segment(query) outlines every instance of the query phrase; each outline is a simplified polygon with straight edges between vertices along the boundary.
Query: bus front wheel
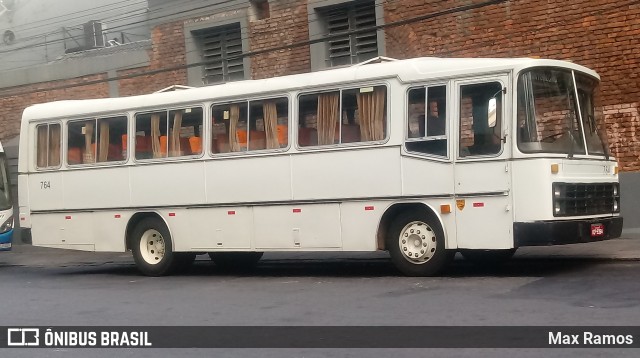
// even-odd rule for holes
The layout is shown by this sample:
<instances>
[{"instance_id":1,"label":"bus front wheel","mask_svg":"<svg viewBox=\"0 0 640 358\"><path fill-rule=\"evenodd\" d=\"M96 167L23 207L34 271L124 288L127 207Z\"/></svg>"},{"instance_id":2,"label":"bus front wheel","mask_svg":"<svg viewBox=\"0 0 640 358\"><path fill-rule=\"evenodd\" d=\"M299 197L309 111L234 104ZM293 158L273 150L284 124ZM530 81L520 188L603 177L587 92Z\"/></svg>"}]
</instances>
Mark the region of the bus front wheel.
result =
<instances>
[{"instance_id":1,"label":"bus front wheel","mask_svg":"<svg viewBox=\"0 0 640 358\"><path fill-rule=\"evenodd\" d=\"M445 248L444 234L440 225L433 217L423 213L412 211L405 211L397 216L390 226L387 238L386 246L390 254L392 261L398 270L409 276L430 276L438 274L446 265L450 261L451 255Z\"/></svg>"},{"instance_id":2,"label":"bus front wheel","mask_svg":"<svg viewBox=\"0 0 640 358\"><path fill-rule=\"evenodd\" d=\"M131 247L135 263L140 272L148 276L160 276L169 275L177 269L185 267L193 262L195 255L188 253L177 253L173 252L172 240L169 232L164 222L157 218L146 218L136 225L131 237Z\"/></svg>"}]
</instances>

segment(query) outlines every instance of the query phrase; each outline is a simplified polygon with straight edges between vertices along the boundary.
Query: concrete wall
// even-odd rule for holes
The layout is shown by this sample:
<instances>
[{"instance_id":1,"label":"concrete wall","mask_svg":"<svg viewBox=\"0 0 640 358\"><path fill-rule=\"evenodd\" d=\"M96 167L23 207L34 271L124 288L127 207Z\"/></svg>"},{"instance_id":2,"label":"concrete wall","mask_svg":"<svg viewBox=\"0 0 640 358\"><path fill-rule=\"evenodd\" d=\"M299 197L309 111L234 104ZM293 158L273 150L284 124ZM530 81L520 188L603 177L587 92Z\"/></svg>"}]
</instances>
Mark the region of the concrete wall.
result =
<instances>
[{"instance_id":1,"label":"concrete wall","mask_svg":"<svg viewBox=\"0 0 640 358\"><path fill-rule=\"evenodd\" d=\"M75 36L78 41L83 35L82 24L92 20L102 21L106 39L118 38L121 43L124 32L125 42L133 42L149 38L149 28L147 22L147 2L134 1L128 2L109 0L94 0L90 1L78 0L35 1L23 0L2 0L7 9L0 17L0 72L36 66L55 60L65 54L65 49L80 46L70 37ZM3 43L2 36L7 31L12 31L15 37L14 41L9 44Z\"/></svg>"}]
</instances>

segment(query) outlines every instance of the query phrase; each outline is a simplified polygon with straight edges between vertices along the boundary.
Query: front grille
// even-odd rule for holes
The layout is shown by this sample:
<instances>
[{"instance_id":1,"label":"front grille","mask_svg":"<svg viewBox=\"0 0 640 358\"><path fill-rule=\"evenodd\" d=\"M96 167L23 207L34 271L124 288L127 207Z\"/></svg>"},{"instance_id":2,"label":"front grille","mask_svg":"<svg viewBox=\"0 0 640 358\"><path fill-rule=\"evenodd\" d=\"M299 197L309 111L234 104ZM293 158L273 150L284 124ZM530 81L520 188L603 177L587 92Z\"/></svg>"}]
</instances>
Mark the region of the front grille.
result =
<instances>
[{"instance_id":1,"label":"front grille","mask_svg":"<svg viewBox=\"0 0 640 358\"><path fill-rule=\"evenodd\" d=\"M619 212L620 196L618 183L553 183L553 197L554 209L553 207L554 216L575 216L588 215L609 214Z\"/></svg>"}]
</instances>

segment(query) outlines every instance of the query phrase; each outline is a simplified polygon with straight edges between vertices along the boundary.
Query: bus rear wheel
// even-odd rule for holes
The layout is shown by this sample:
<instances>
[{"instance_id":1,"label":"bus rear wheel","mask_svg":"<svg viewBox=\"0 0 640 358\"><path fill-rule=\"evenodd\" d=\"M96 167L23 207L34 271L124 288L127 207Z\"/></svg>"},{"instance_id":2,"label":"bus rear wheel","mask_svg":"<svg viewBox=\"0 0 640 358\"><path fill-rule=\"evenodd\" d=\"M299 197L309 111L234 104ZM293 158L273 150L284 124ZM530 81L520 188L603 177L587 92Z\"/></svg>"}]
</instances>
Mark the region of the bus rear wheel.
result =
<instances>
[{"instance_id":1,"label":"bus rear wheel","mask_svg":"<svg viewBox=\"0 0 640 358\"><path fill-rule=\"evenodd\" d=\"M209 252L208 255L215 264L222 269L231 270L246 270L254 268L263 255L263 252Z\"/></svg>"},{"instance_id":2,"label":"bus rear wheel","mask_svg":"<svg viewBox=\"0 0 640 358\"><path fill-rule=\"evenodd\" d=\"M177 269L186 267L193 262L195 255L188 253L177 253L173 252L173 246L170 234L164 222L157 218L146 218L137 224L132 233L130 245L136 266L141 273L148 276L162 276L171 274Z\"/></svg>"},{"instance_id":3,"label":"bus rear wheel","mask_svg":"<svg viewBox=\"0 0 640 358\"><path fill-rule=\"evenodd\" d=\"M445 248L444 233L439 223L433 218L425 213L406 211L397 216L389 228L386 245L392 260L397 269L407 276L433 276L442 271L451 258L450 254Z\"/></svg>"}]
</instances>

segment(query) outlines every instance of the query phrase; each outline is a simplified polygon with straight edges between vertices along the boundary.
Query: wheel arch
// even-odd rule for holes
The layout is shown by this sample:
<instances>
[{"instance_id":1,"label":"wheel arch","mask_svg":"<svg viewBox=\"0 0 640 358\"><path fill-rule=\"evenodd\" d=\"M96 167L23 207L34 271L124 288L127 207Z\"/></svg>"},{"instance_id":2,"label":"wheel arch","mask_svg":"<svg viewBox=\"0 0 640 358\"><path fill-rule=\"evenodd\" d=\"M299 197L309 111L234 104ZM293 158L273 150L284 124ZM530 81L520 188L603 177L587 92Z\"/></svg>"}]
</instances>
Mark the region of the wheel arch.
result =
<instances>
[{"instance_id":1,"label":"wheel arch","mask_svg":"<svg viewBox=\"0 0 640 358\"><path fill-rule=\"evenodd\" d=\"M386 250L386 236L389 230L390 225L397 216L406 211L416 211L423 212L431 218L438 222L445 236L445 242L447 242L446 238L447 232L441 217L431 205L420 202L406 202L402 203L396 203L388 207L382 216L378 226L376 237L377 250Z\"/></svg>"},{"instance_id":2,"label":"wheel arch","mask_svg":"<svg viewBox=\"0 0 640 358\"><path fill-rule=\"evenodd\" d=\"M133 215L128 221L125 233L125 249L130 251L132 247L131 245L132 235L133 231L138 224L145 219L150 218L156 218L162 221L172 237L170 228L167 222L162 215L157 212L153 211L147 212L138 212ZM172 244L173 246L173 240L171 240Z\"/></svg>"}]
</instances>

